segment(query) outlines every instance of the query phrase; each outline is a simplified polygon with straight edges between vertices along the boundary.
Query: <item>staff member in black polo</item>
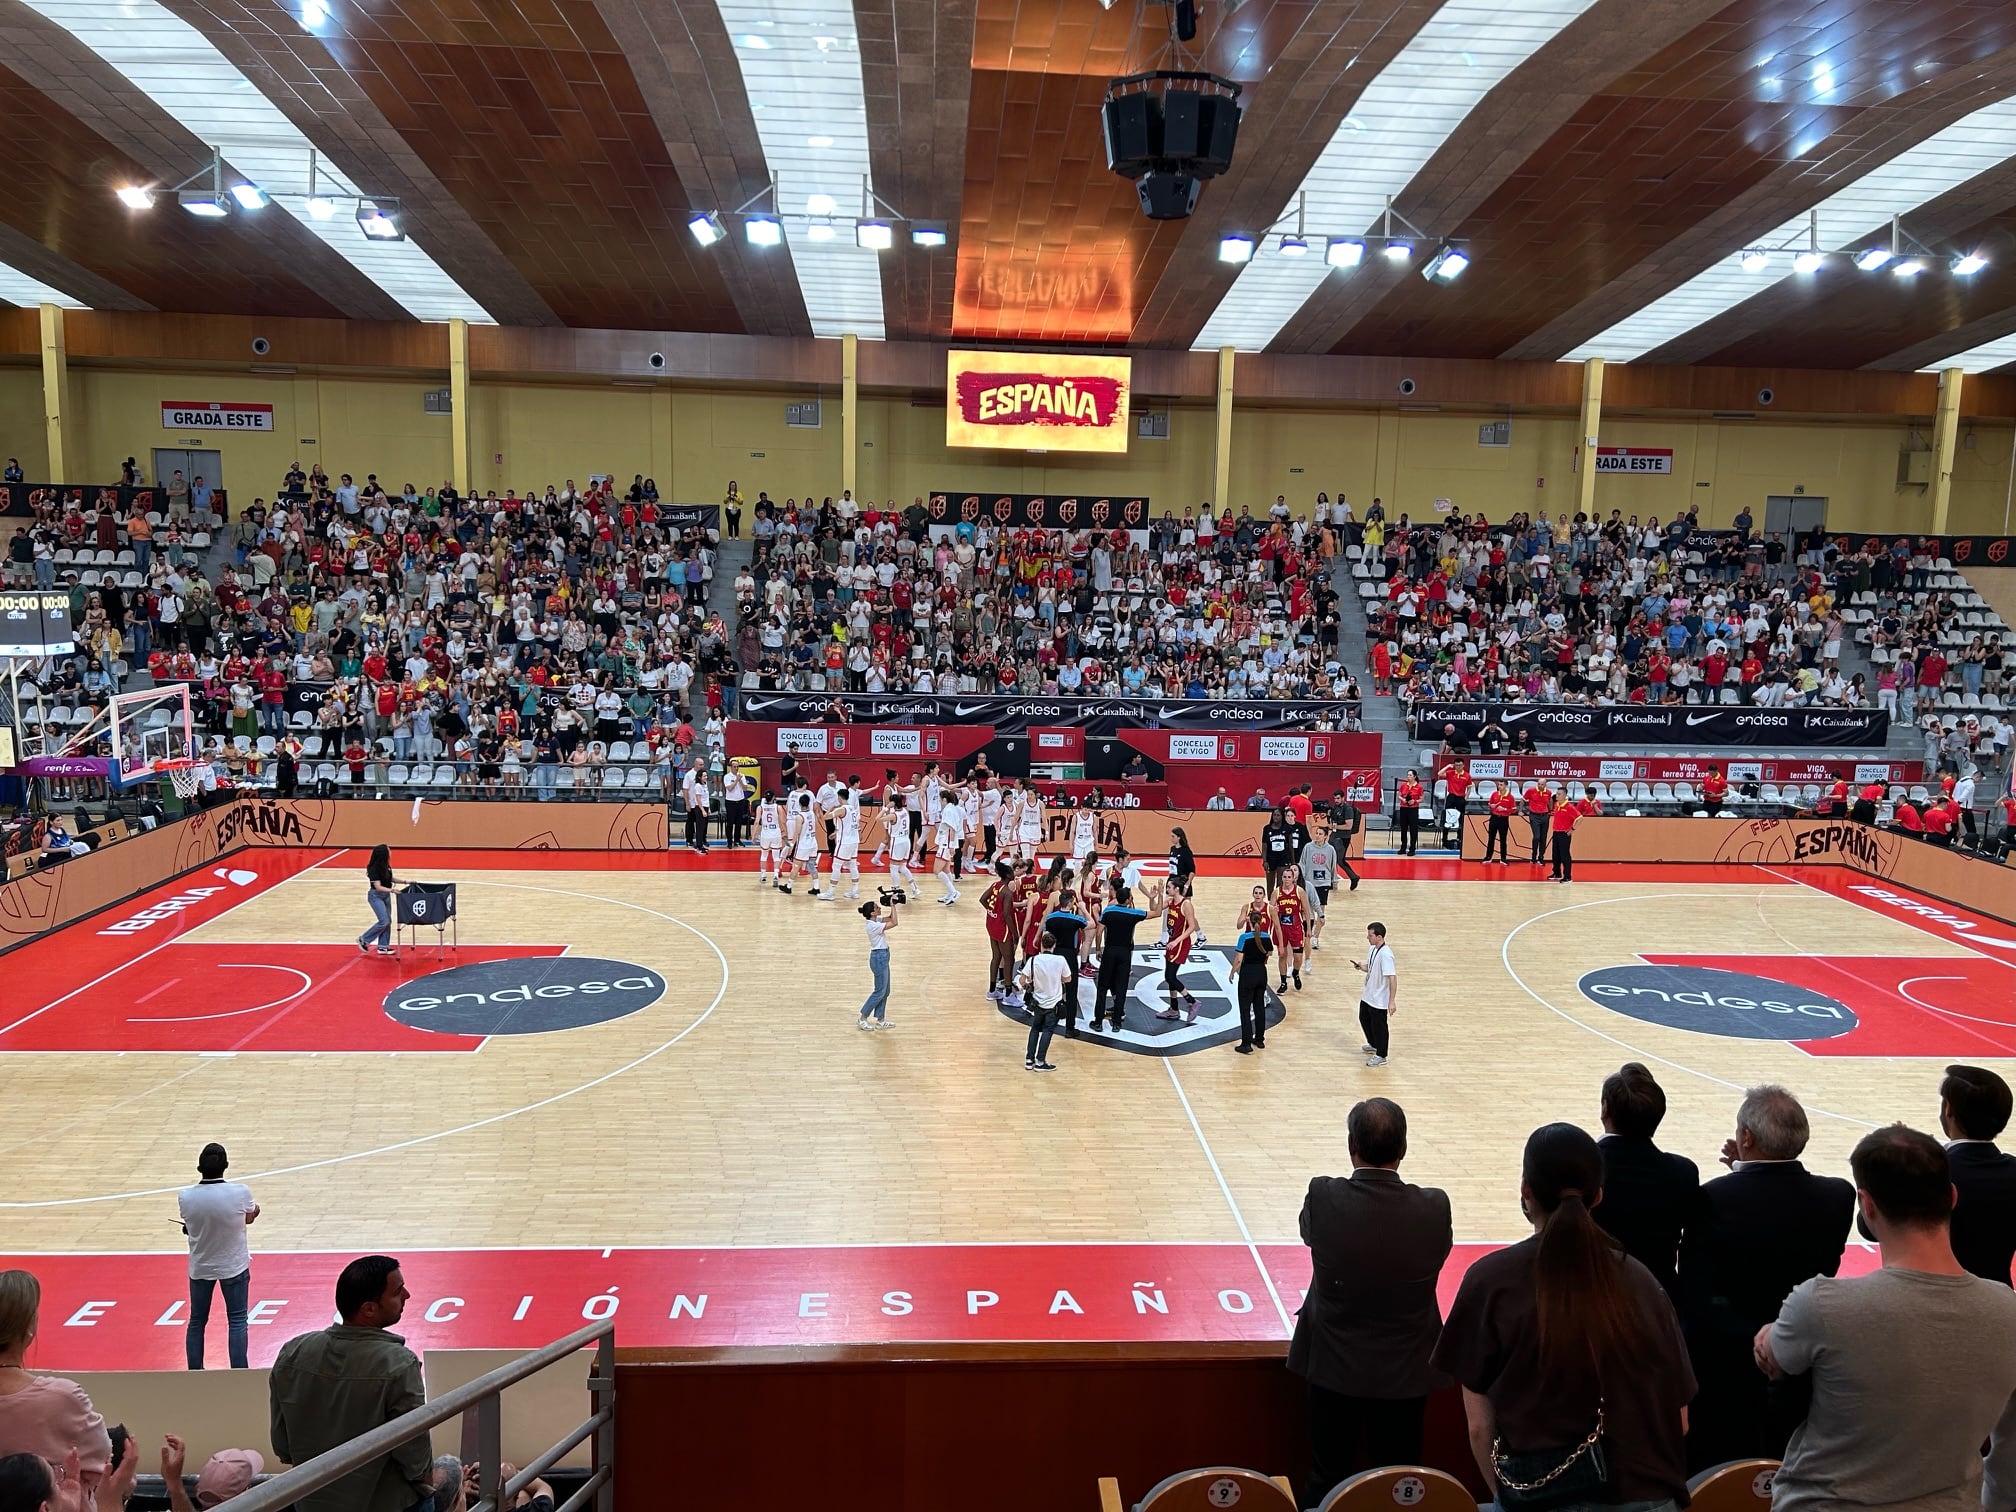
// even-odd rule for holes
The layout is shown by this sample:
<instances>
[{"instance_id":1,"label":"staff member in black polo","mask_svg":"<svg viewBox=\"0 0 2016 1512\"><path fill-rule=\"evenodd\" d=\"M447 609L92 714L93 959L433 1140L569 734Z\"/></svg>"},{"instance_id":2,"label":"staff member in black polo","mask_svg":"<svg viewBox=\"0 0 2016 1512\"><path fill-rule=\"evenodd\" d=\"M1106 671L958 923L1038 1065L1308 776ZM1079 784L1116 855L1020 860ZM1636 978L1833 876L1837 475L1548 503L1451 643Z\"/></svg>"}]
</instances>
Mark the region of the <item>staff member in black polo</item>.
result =
<instances>
[{"instance_id":1,"label":"staff member in black polo","mask_svg":"<svg viewBox=\"0 0 2016 1512\"><path fill-rule=\"evenodd\" d=\"M1135 930L1147 913L1135 905L1131 889L1123 883L1115 886L1113 903L1104 909L1101 915L1102 936L1094 1006L1089 1027L1096 1031L1103 1020L1109 1020L1115 1033L1123 1029L1125 1007L1131 985Z\"/></svg>"},{"instance_id":2,"label":"staff member in black polo","mask_svg":"<svg viewBox=\"0 0 2016 1512\"><path fill-rule=\"evenodd\" d=\"M1420 1463L1428 1394L1447 1381L1430 1364L1441 1326L1436 1282L1453 1246L1451 1207L1446 1192L1407 1184L1397 1171L1408 1150L1405 1111L1385 1098L1372 1098L1353 1106L1346 1122L1350 1177L1319 1176L1311 1180L1300 1218L1301 1237L1311 1252L1313 1278L1296 1323L1287 1364L1306 1381L1311 1469L1301 1505L1314 1508L1336 1484L1361 1467Z\"/></svg>"},{"instance_id":3,"label":"staff member in black polo","mask_svg":"<svg viewBox=\"0 0 2016 1512\"><path fill-rule=\"evenodd\" d=\"M1349 851L1351 840L1363 827L1363 814L1356 805L1349 800L1344 789L1337 788L1325 812L1330 828L1329 839L1335 851L1337 866L1349 880L1351 890L1356 890L1360 881L1359 875L1350 864Z\"/></svg>"}]
</instances>

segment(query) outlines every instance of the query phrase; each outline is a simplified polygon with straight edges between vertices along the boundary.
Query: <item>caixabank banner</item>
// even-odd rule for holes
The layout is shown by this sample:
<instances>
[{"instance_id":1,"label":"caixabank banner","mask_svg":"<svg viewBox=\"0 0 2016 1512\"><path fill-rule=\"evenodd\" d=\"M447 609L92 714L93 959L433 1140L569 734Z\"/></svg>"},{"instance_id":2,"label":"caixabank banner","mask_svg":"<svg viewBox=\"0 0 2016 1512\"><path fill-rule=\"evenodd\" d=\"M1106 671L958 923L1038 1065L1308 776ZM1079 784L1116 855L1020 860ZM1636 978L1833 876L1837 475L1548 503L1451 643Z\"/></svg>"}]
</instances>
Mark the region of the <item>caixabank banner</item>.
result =
<instances>
[{"instance_id":1,"label":"caixabank banner","mask_svg":"<svg viewBox=\"0 0 2016 1512\"><path fill-rule=\"evenodd\" d=\"M1036 449L1054 451L1123 453L1127 450L1131 386L1131 358L954 350L947 355L947 445L964 447Z\"/></svg>"}]
</instances>

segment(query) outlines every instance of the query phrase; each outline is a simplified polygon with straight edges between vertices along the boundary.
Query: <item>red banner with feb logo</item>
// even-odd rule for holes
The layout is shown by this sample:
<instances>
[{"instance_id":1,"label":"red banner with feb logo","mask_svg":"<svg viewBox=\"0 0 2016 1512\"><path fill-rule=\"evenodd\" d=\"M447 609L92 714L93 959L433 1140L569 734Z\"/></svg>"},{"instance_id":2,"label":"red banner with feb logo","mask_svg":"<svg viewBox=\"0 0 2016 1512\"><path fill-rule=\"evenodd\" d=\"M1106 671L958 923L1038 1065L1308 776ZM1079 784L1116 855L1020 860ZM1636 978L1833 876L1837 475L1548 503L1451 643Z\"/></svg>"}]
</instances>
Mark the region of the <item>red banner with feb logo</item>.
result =
<instances>
[{"instance_id":1,"label":"red banner with feb logo","mask_svg":"<svg viewBox=\"0 0 2016 1512\"><path fill-rule=\"evenodd\" d=\"M1095 452L1127 451L1131 373L1131 358L1032 353L953 351L947 357L947 442L948 446Z\"/></svg>"},{"instance_id":2,"label":"red banner with feb logo","mask_svg":"<svg viewBox=\"0 0 2016 1512\"><path fill-rule=\"evenodd\" d=\"M1107 529L1147 530L1149 517L1149 500L1144 497L964 493L948 490L931 493L926 502L931 525L977 524L982 518L1003 529L1029 528L1051 530Z\"/></svg>"}]
</instances>

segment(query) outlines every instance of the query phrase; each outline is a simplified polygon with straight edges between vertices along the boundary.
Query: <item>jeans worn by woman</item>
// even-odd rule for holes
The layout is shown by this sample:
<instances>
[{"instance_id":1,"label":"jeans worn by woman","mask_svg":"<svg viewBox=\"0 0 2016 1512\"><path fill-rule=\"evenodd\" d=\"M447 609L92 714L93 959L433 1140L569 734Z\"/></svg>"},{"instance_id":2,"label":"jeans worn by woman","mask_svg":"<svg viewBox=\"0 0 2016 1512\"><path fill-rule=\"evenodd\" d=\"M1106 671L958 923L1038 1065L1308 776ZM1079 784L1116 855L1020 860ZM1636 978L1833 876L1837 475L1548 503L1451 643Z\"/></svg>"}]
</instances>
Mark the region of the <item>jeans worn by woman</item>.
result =
<instances>
[{"instance_id":1,"label":"jeans worn by woman","mask_svg":"<svg viewBox=\"0 0 2016 1512\"><path fill-rule=\"evenodd\" d=\"M372 887L368 894L368 899L374 915L374 923L358 941L360 948L371 949L375 940L377 949L390 950L392 937L392 915L390 895Z\"/></svg>"},{"instance_id":2,"label":"jeans worn by woman","mask_svg":"<svg viewBox=\"0 0 2016 1512\"><path fill-rule=\"evenodd\" d=\"M869 961L873 983L871 993L861 1009L860 1016L864 1020L872 1017L879 1022L884 1020L890 991L890 953L886 948L869 952Z\"/></svg>"}]
</instances>

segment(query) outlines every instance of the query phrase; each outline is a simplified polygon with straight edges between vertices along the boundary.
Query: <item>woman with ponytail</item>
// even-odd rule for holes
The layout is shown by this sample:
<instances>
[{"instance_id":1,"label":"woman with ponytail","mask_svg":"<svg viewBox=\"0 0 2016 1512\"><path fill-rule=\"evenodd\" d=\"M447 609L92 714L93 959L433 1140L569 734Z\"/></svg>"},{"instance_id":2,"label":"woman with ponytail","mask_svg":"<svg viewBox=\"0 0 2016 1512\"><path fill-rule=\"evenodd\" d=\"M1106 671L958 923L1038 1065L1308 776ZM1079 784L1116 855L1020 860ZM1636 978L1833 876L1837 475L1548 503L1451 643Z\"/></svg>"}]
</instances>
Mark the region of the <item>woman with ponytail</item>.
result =
<instances>
[{"instance_id":1,"label":"woman with ponytail","mask_svg":"<svg viewBox=\"0 0 2016 1512\"><path fill-rule=\"evenodd\" d=\"M1596 1224L1592 1212L1602 1201L1603 1157L1592 1136L1570 1124L1551 1124L1534 1131L1525 1147L1520 1195L1533 1237L1477 1261L1466 1274L1435 1350L1435 1363L1462 1385L1472 1451L1503 1512L1587 1512L1591 1509L1666 1512L1687 1503L1684 1435L1695 1383L1673 1306L1659 1283Z\"/></svg>"}]
</instances>

